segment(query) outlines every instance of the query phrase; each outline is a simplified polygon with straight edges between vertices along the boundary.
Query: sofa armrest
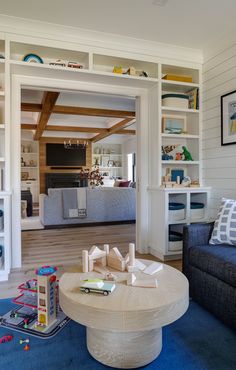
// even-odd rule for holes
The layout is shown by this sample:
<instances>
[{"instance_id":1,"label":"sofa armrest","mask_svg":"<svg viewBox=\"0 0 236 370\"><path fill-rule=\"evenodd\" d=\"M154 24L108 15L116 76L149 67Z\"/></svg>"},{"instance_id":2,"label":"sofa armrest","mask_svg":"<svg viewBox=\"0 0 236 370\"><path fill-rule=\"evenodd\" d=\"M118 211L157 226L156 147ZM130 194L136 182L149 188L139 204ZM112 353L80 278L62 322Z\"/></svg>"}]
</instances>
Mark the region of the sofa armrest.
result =
<instances>
[{"instance_id":1,"label":"sofa armrest","mask_svg":"<svg viewBox=\"0 0 236 370\"><path fill-rule=\"evenodd\" d=\"M183 230L183 272L187 277L188 275L188 249L191 247L196 246L207 245L211 236L212 230L213 232L214 222L210 222L212 223L198 224L193 224L185 226Z\"/></svg>"}]
</instances>

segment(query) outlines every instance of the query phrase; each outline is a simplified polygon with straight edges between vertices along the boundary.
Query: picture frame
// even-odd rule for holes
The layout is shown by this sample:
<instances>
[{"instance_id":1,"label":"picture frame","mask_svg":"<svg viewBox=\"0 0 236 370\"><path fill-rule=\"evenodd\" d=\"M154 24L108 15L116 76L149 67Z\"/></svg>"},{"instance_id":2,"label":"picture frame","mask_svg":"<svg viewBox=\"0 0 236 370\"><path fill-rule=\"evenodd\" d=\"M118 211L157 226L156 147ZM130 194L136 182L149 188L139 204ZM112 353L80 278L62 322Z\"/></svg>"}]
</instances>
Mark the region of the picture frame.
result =
<instances>
[{"instance_id":1,"label":"picture frame","mask_svg":"<svg viewBox=\"0 0 236 370\"><path fill-rule=\"evenodd\" d=\"M21 172L21 181L25 181L28 180L29 174L29 172Z\"/></svg>"},{"instance_id":2,"label":"picture frame","mask_svg":"<svg viewBox=\"0 0 236 370\"><path fill-rule=\"evenodd\" d=\"M162 133L169 134L182 134L187 132L187 124L186 126L187 121L186 116L168 114L164 114L162 118Z\"/></svg>"},{"instance_id":3,"label":"picture frame","mask_svg":"<svg viewBox=\"0 0 236 370\"><path fill-rule=\"evenodd\" d=\"M233 91L228 93L221 96L221 146L236 144L236 90Z\"/></svg>"}]
</instances>

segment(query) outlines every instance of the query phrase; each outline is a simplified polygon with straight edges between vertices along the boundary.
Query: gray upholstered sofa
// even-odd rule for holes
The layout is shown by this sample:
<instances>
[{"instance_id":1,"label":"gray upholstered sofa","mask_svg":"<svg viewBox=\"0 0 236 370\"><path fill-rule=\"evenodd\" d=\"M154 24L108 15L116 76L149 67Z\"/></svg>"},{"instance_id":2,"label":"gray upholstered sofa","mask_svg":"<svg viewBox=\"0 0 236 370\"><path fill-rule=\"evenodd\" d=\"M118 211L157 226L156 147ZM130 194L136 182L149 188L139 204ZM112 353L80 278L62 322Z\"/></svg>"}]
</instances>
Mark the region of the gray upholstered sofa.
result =
<instances>
[{"instance_id":1,"label":"gray upholstered sofa","mask_svg":"<svg viewBox=\"0 0 236 370\"><path fill-rule=\"evenodd\" d=\"M40 218L43 225L47 227L50 226L76 224L101 223L110 222L133 221L136 219L136 190L133 188L127 188L111 187L107 188L103 187L93 189L91 188L86 188L87 208L87 217L85 218L63 219L63 208L62 189L48 189L48 195L40 194Z\"/></svg>"},{"instance_id":2,"label":"gray upholstered sofa","mask_svg":"<svg viewBox=\"0 0 236 370\"><path fill-rule=\"evenodd\" d=\"M227 245L223 244L219 245L209 245L210 237L213 229L214 223L206 224L194 224L184 227L184 234L183 259L183 271L189 280L190 288L190 296L197 302L203 306L228 325L236 330L236 246Z\"/></svg>"}]
</instances>

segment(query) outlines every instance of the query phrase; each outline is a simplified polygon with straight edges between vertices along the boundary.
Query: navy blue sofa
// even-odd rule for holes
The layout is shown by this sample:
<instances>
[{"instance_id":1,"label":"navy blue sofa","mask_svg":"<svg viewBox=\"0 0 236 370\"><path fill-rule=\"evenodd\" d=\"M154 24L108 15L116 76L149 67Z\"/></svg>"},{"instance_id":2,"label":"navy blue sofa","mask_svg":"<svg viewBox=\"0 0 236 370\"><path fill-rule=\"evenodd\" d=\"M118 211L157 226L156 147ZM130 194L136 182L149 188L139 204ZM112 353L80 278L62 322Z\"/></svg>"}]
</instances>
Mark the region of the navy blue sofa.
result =
<instances>
[{"instance_id":1,"label":"navy blue sofa","mask_svg":"<svg viewBox=\"0 0 236 370\"><path fill-rule=\"evenodd\" d=\"M230 327L236 329L236 246L224 245L209 245L209 241L213 229L214 223L209 223L205 224L193 224L185 227L183 234L183 272L189 280L190 290L190 295L193 299L212 313Z\"/></svg>"}]
</instances>

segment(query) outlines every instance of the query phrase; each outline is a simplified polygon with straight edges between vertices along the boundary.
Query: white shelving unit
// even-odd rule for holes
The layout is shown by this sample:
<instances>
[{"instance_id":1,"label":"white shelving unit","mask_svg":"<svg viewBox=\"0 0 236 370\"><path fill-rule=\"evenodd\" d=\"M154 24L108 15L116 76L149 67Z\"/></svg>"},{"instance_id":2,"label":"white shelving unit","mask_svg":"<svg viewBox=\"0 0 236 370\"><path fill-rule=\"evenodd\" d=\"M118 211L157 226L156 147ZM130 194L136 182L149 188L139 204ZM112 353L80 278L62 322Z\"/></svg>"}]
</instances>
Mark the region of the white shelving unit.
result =
<instances>
[{"instance_id":1,"label":"white shelving unit","mask_svg":"<svg viewBox=\"0 0 236 370\"><path fill-rule=\"evenodd\" d=\"M92 163L94 166L98 164L100 173L103 175L105 181L104 182L105 186L112 186L115 178L123 178L123 174L122 157L123 159L122 150L122 144L111 144L105 143L103 144L94 144L92 153Z\"/></svg>"},{"instance_id":2,"label":"white shelving unit","mask_svg":"<svg viewBox=\"0 0 236 370\"><path fill-rule=\"evenodd\" d=\"M8 78L8 66L6 65L5 58L0 58L0 208L3 212L3 228L0 229L0 245L2 246L3 252L2 261L0 269L0 281L3 281L7 279L11 268L11 193L9 187L9 150L10 146L9 129L10 116L9 91L9 85L7 84ZM5 57L6 55L5 39L0 39L0 55Z\"/></svg>"},{"instance_id":3,"label":"white shelving unit","mask_svg":"<svg viewBox=\"0 0 236 370\"><path fill-rule=\"evenodd\" d=\"M161 148L167 146L178 145L187 147L193 158L193 161L171 160L161 160L161 170L159 182L161 186L162 178L166 173L166 169L183 168L185 176L190 176L191 180L198 180L201 184L200 151L201 127L199 109L186 109L175 107L169 107L163 106L162 101L160 102L161 108L160 119L161 123L160 128L161 144ZM181 93L185 94L194 89L199 89L199 96L201 92L199 69L185 68L177 66L171 66L162 64L161 67L161 78L167 74L186 75L191 77L193 82L185 82L161 79L160 95L168 93ZM165 133L163 125L163 120L168 118L173 120L180 118L185 122L185 132L181 134L174 134L176 135Z\"/></svg>"},{"instance_id":4,"label":"white shelving unit","mask_svg":"<svg viewBox=\"0 0 236 370\"><path fill-rule=\"evenodd\" d=\"M208 213L209 205L210 188L179 188L165 189L154 187L150 187L149 190L152 195L152 201L158 204L158 212L153 206L150 216L150 226L153 230L150 242L151 244L150 253L163 260L175 259L181 257L182 253L182 242L180 245L180 249L174 251L170 250L169 235L170 231L178 232L182 234L184 225L198 222L200 223L208 221L209 217ZM179 220L170 219L169 203L176 203L183 204L185 208L184 207L183 217ZM200 217L194 217L191 208L191 202L203 203L205 207L201 210L202 214ZM154 243L158 239L158 244Z\"/></svg>"},{"instance_id":5,"label":"white shelving unit","mask_svg":"<svg viewBox=\"0 0 236 370\"><path fill-rule=\"evenodd\" d=\"M31 139L25 139L25 138L21 140L21 164L25 164L21 166L21 190L31 190L33 203L38 203L39 201L39 157L38 142Z\"/></svg>"},{"instance_id":6,"label":"white shelving unit","mask_svg":"<svg viewBox=\"0 0 236 370\"><path fill-rule=\"evenodd\" d=\"M4 231L0 233L0 242L4 244L4 266L0 273L0 280L6 279L11 265L11 233L10 229L11 221L11 186L13 190L14 210L19 211L19 196L20 188L28 187L32 190L38 181L32 183L32 178L36 178L37 166L33 167L26 165L21 171L29 172L30 178L19 184L15 180L19 169L12 174L10 166L10 151L13 150L14 160L20 153L18 142L14 151L12 146L16 137L10 130L12 97L17 99L10 90L13 82L12 75L55 80L91 83L96 85L100 84L121 87L126 95L135 87L147 97L150 109L147 115L147 126L142 126L145 118L142 112L146 112L145 98L141 98L141 121L138 144L142 160L145 158L146 163L139 166L145 171L145 180L140 177L137 181L138 187L137 196L141 210L140 215L138 235L140 240L140 245L145 244L150 234L149 248L155 255L160 249L164 256L167 250L159 246L167 235L161 228L157 230L156 223L162 225L157 213L165 209L165 204L161 201L167 196L159 194L170 194L173 189L160 189L163 173L168 165L172 168L184 168L185 174L194 179L198 177L201 184L201 109L185 109L174 107L162 107L161 100L161 94L165 92L176 92L185 93L191 89L199 88L201 98L201 63L200 58L195 63L195 56L191 55L186 60L181 51L172 50L172 57L169 49L162 49L154 52L146 51L146 46L141 50L135 47L130 49L102 43L75 37L69 38L66 34L61 37L53 33L39 37L36 32L26 33L22 30L10 32L5 29L0 35L0 54L6 58L0 60L0 168L4 169L4 185L0 195L0 200L4 209L5 225ZM122 151L118 150L110 153L93 153L93 161L98 158L101 172L107 174L107 180L113 177L123 177ZM164 162L161 158L161 146L178 143L187 146L195 161L190 163L180 161ZM161 128L162 117L167 114L186 117L187 125L187 133L182 135L169 135L162 133ZM162 76L166 73L189 75L193 77L193 83L187 83L163 80ZM65 61L78 62L83 65L83 69L73 69L66 66L55 66L48 64L59 59ZM12 234L14 248L13 255L13 265L17 267L20 263L20 250L15 250L20 242L19 235ZM24 55L31 53L40 56L45 64L23 62ZM136 75L120 74L113 73L113 66L122 66L124 72L133 66L137 72ZM148 181L152 189L149 193L149 201L150 221L155 223L150 225L150 232L143 236L147 229L148 222L147 211L147 187ZM24 162L37 155L33 153L22 153ZM116 165L107 166L108 160L115 161ZM146 72L148 77L140 76L141 71ZM200 188L195 191L204 193L204 189ZM146 148L149 141L149 154ZM183 220L188 223L190 219ZM18 221L16 216L13 221ZM184 189L187 194L189 190ZM19 224L15 226L20 228Z\"/></svg>"}]
</instances>

